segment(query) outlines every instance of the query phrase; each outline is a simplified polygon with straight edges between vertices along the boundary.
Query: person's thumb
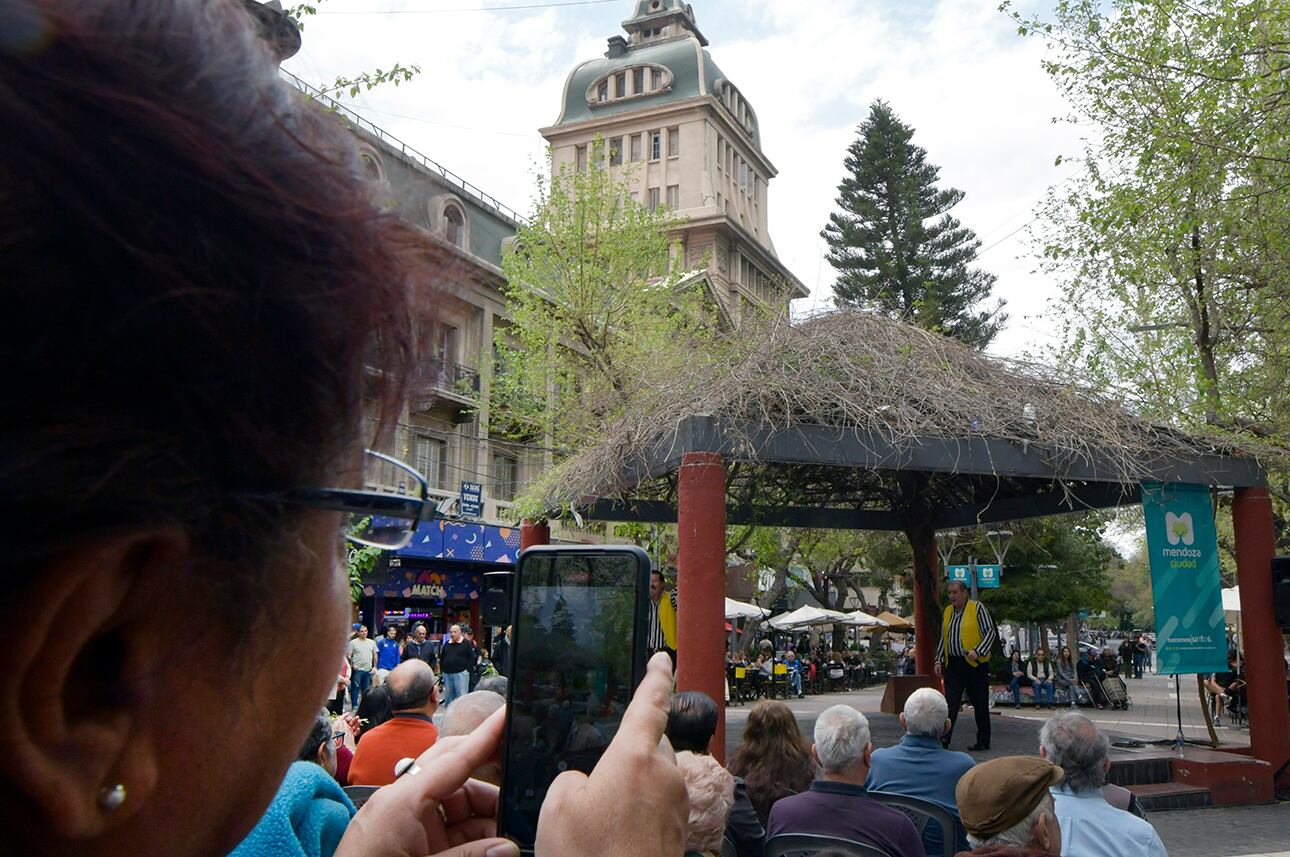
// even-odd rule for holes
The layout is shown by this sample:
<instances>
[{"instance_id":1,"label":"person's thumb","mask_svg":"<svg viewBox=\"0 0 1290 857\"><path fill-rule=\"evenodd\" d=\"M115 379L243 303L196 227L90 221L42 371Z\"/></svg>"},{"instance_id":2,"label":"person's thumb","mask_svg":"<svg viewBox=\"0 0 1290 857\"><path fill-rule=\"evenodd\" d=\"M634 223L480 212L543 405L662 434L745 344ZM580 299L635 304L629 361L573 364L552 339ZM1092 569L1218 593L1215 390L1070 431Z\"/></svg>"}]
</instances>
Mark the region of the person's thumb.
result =
<instances>
[{"instance_id":1,"label":"person's thumb","mask_svg":"<svg viewBox=\"0 0 1290 857\"><path fill-rule=\"evenodd\" d=\"M520 857L520 847L510 840L499 838L494 838L470 842L438 853L431 857Z\"/></svg>"}]
</instances>

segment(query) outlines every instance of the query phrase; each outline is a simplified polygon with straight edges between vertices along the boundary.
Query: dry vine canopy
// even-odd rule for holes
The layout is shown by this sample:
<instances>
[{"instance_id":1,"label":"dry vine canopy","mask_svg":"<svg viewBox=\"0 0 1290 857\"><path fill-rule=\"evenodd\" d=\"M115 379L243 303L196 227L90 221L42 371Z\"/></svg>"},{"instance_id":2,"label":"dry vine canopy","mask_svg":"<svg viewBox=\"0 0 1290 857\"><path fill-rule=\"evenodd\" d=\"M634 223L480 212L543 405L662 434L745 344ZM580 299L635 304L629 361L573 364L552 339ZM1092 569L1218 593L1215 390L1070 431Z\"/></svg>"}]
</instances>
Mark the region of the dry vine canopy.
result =
<instances>
[{"instance_id":1,"label":"dry vine canopy","mask_svg":"<svg viewBox=\"0 0 1290 857\"><path fill-rule=\"evenodd\" d=\"M533 499L549 511L635 490L624 475L638 465L690 415L707 415L778 428L809 424L836 426L900 446L927 437L947 439L988 438L1044 447L1057 469L1095 457L1114 466L1116 480L1131 483L1161 460L1219 453L1279 457L1279 450L1209 435L1190 434L1138 416L1115 395L1083 385L1046 367L987 356L953 340L903 323L856 311L839 311L796 322L784 318L756 319L739 328L722 359L695 358L687 375L664 388L641 390L627 416L606 428L604 438L559 464L535 487ZM737 460L756 463L758 455L749 436L733 437Z\"/></svg>"}]
</instances>

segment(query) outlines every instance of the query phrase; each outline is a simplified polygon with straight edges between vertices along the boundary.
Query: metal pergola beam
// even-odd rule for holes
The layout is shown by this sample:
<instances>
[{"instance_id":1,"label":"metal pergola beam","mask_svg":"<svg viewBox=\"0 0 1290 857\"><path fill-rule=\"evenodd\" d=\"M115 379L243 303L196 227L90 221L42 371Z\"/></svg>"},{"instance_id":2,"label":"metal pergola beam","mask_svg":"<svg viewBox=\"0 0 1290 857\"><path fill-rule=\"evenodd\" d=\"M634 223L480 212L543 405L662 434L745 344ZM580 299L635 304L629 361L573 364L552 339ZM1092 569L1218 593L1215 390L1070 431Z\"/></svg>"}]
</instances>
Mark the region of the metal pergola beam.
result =
<instances>
[{"instance_id":1,"label":"metal pergola beam","mask_svg":"<svg viewBox=\"0 0 1290 857\"><path fill-rule=\"evenodd\" d=\"M634 477L655 478L678 469L684 453L699 451L718 452L729 460L766 464L789 463L882 470L1123 484L1124 475L1113 460L1095 455L1060 457L1049 447L984 437L945 438L921 437L898 442L876 434L832 426L796 425L783 428L707 416L692 416L682 420L675 435L658 444L641 466L631 468ZM1185 460L1161 457L1136 478L1145 481L1181 482L1223 487L1257 487L1266 485L1266 473L1255 459L1221 455L1201 455Z\"/></svg>"},{"instance_id":2,"label":"metal pergola beam","mask_svg":"<svg viewBox=\"0 0 1290 857\"><path fill-rule=\"evenodd\" d=\"M1050 491L1010 496L933 510L936 530L996 523L1074 512L1108 508L1139 503L1141 499L1136 486L1105 482L1063 487L1055 485Z\"/></svg>"},{"instance_id":3,"label":"metal pergola beam","mask_svg":"<svg viewBox=\"0 0 1290 857\"><path fill-rule=\"evenodd\" d=\"M755 525L803 528L898 531L903 529L903 518L895 512L879 510L836 508L780 507L729 504L727 508L727 525ZM586 519L633 523L675 523L678 519L676 506L664 500L599 500L580 512Z\"/></svg>"}]
</instances>

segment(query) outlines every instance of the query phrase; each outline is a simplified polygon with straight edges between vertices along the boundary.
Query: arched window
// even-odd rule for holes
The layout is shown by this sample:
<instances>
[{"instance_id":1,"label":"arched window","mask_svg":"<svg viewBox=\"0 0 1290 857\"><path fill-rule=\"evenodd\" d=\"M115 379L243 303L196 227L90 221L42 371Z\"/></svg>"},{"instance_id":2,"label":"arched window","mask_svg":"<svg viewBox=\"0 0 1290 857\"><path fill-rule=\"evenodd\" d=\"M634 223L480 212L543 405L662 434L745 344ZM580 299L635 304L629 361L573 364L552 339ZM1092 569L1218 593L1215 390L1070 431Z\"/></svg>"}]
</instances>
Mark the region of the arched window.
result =
<instances>
[{"instance_id":1,"label":"arched window","mask_svg":"<svg viewBox=\"0 0 1290 857\"><path fill-rule=\"evenodd\" d=\"M465 231L465 218L461 209L454 204L448 204L444 209L445 238L449 243L459 247L464 245Z\"/></svg>"},{"instance_id":2,"label":"arched window","mask_svg":"<svg viewBox=\"0 0 1290 857\"><path fill-rule=\"evenodd\" d=\"M387 181L383 165L379 157L374 150L365 146L358 151L360 164L367 179L378 182Z\"/></svg>"}]
</instances>

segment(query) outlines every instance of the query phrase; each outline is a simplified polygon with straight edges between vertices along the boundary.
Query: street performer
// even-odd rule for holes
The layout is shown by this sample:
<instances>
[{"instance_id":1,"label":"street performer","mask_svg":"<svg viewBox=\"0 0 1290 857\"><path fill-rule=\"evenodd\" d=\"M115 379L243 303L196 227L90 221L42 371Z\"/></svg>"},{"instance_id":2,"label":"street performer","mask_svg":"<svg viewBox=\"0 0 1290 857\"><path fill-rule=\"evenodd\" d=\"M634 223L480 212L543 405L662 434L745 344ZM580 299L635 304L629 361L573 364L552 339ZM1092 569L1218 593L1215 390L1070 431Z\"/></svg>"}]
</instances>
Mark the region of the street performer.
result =
<instances>
[{"instance_id":1,"label":"street performer","mask_svg":"<svg viewBox=\"0 0 1290 857\"><path fill-rule=\"evenodd\" d=\"M660 570L654 569L651 573L649 593L650 597L647 631L647 647L650 653L662 651L667 652L675 667L676 661L677 629L677 599L675 591L667 589L664 576Z\"/></svg>"},{"instance_id":2,"label":"street performer","mask_svg":"<svg viewBox=\"0 0 1290 857\"><path fill-rule=\"evenodd\" d=\"M977 743L969 747L969 751L989 750L991 734L989 707L989 666L990 654L997 638L995 623L984 605L970 598L966 585L960 581L951 581L948 586L950 605L946 607L943 617L941 642L938 651L936 672L943 676L950 724L942 739L942 745L948 748L965 689L973 707L977 730Z\"/></svg>"}]
</instances>

